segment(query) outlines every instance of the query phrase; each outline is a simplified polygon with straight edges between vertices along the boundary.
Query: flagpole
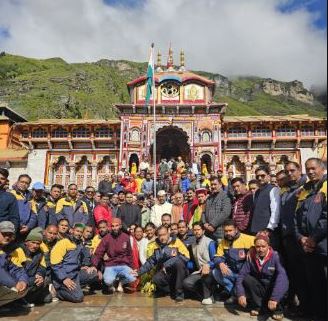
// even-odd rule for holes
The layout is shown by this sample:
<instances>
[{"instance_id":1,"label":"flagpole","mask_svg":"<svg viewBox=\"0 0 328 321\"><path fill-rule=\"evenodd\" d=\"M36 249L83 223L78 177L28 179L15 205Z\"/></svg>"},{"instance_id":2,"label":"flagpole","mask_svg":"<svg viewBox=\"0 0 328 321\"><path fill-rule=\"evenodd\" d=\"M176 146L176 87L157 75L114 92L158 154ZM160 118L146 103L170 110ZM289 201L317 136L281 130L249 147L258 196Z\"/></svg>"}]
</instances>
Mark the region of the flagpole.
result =
<instances>
[{"instance_id":1,"label":"flagpole","mask_svg":"<svg viewBox=\"0 0 328 321\"><path fill-rule=\"evenodd\" d=\"M152 58L153 76L152 83L153 103L153 153L154 173L154 197L155 199L157 195L156 193L157 185L156 187L157 181L157 177L156 158L157 154L156 137L156 106L155 87L155 72L154 53L154 43L151 44Z\"/></svg>"}]
</instances>

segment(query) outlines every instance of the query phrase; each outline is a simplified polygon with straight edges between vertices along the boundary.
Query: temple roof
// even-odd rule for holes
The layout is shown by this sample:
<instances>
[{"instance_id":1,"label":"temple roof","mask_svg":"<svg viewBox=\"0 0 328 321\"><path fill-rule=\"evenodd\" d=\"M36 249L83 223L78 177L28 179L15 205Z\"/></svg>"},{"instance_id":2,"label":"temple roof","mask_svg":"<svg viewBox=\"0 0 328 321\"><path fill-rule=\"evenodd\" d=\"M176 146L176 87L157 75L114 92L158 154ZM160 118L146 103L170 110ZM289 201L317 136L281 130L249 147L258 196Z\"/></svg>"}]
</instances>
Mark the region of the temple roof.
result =
<instances>
[{"instance_id":1,"label":"temple roof","mask_svg":"<svg viewBox=\"0 0 328 321\"><path fill-rule=\"evenodd\" d=\"M55 125L59 126L72 125L103 125L116 124L120 124L120 120L116 119L104 120L106 119L39 119L39 120L20 123L16 124L16 126L20 126L21 125L25 126L32 125Z\"/></svg>"},{"instance_id":2,"label":"temple roof","mask_svg":"<svg viewBox=\"0 0 328 321\"><path fill-rule=\"evenodd\" d=\"M15 111L8 106L9 105L1 101L0 102L0 119L2 120L6 120L10 119L13 122L25 122L26 120L25 118Z\"/></svg>"},{"instance_id":3,"label":"temple roof","mask_svg":"<svg viewBox=\"0 0 328 321\"><path fill-rule=\"evenodd\" d=\"M224 122L227 123L239 123L258 122L278 122L299 121L323 121L327 120L326 118L322 118L318 117L310 116L306 114L303 114L299 115L294 115L272 116L225 116L224 118Z\"/></svg>"}]
</instances>

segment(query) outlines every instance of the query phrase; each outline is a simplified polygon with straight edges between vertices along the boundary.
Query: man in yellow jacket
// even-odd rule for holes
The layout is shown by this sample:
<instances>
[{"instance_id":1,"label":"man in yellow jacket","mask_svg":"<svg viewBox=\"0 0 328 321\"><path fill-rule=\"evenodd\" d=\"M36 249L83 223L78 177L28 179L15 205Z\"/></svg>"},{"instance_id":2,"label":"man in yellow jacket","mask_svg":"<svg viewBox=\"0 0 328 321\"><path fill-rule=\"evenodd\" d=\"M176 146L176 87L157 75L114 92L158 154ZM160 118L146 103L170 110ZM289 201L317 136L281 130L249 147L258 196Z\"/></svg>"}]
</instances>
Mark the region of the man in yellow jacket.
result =
<instances>
[{"instance_id":1,"label":"man in yellow jacket","mask_svg":"<svg viewBox=\"0 0 328 321\"><path fill-rule=\"evenodd\" d=\"M162 226L157 230L158 236L154 243L154 252L152 256L148 258L144 265L137 271L135 271L136 276L139 276L150 271L156 266L156 272L153 277L153 281L156 286L157 294L160 295L171 294L171 297L175 297L176 302L180 302L184 300L183 283L184 278L187 276L187 271L186 264L189 259L189 253L182 241L175 237L170 237L168 227Z\"/></svg>"}]
</instances>

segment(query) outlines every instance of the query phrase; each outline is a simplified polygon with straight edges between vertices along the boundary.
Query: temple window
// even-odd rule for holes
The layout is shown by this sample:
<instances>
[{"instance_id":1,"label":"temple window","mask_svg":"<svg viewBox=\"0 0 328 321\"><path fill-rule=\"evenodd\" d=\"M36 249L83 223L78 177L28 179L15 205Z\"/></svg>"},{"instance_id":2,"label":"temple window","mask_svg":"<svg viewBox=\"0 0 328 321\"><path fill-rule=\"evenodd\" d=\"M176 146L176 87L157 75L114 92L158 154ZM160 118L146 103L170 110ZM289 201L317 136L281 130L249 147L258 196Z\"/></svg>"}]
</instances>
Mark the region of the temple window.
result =
<instances>
[{"instance_id":1,"label":"temple window","mask_svg":"<svg viewBox=\"0 0 328 321\"><path fill-rule=\"evenodd\" d=\"M319 127L317 131L318 131L318 135L321 136L326 136L326 128L324 127Z\"/></svg>"},{"instance_id":2,"label":"temple window","mask_svg":"<svg viewBox=\"0 0 328 321\"><path fill-rule=\"evenodd\" d=\"M73 130L72 133L72 137L75 138L86 138L90 136L90 132L89 129L88 129L84 127L80 127L78 128Z\"/></svg>"},{"instance_id":3,"label":"temple window","mask_svg":"<svg viewBox=\"0 0 328 321\"><path fill-rule=\"evenodd\" d=\"M110 128L102 127L95 130L95 137L100 138L108 138L113 136L113 130Z\"/></svg>"},{"instance_id":4,"label":"temple window","mask_svg":"<svg viewBox=\"0 0 328 321\"><path fill-rule=\"evenodd\" d=\"M256 127L252 129L252 136L255 137L270 137L272 134L272 132L270 128L266 127Z\"/></svg>"},{"instance_id":5,"label":"temple window","mask_svg":"<svg viewBox=\"0 0 328 321\"><path fill-rule=\"evenodd\" d=\"M53 130L51 135L52 135L53 138L64 138L68 137L68 131L63 128L58 128L54 130Z\"/></svg>"},{"instance_id":6,"label":"temple window","mask_svg":"<svg viewBox=\"0 0 328 321\"><path fill-rule=\"evenodd\" d=\"M32 137L35 138L43 138L47 137L47 133L48 134L46 129L42 128L38 128L32 131Z\"/></svg>"},{"instance_id":7,"label":"temple window","mask_svg":"<svg viewBox=\"0 0 328 321\"><path fill-rule=\"evenodd\" d=\"M28 138L29 136L29 131L27 130L23 130L21 134L23 138Z\"/></svg>"},{"instance_id":8,"label":"temple window","mask_svg":"<svg viewBox=\"0 0 328 321\"><path fill-rule=\"evenodd\" d=\"M129 135L129 140L135 142L139 142L140 140L140 133L139 129L136 128L132 128Z\"/></svg>"},{"instance_id":9,"label":"temple window","mask_svg":"<svg viewBox=\"0 0 328 321\"><path fill-rule=\"evenodd\" d=\"M314 136L314 130L313 126L307 125L306 126L302 126L301 129L301 135L304 136Z\"/></svg>"},{"instance_id":10,"label":"temple window","mask_svg":"<svg viewBox=\"0 0 328 321\"><path fill-rule=\"evenodd\" d=\"M296 129L293 127L286 125L284 126L280 126L282 127L277 128L276 132L277 136L284 136L282 137L289 136L296 136Z\"/></svg>"},{"instance_id":11,"label":"temple window","mask_svg":"<svg viewBox=\"0 0 328 321\"><path fill-rule=\"evenodd\" d=\"M202 132L201 140L205 143L213 141L212 140L212 136L210 131L206 130Z\"/></svg>"},{"instance_id":12,"label":"temple window","mask_svg":"<svg viewBox=\"0 0 328 321\"><path fill-rule=\"evenodd\" d=\"M241 127L233 127L228 130L228 137L247 137L247 130L245 128Z\"/></svg>"}]
</instances>

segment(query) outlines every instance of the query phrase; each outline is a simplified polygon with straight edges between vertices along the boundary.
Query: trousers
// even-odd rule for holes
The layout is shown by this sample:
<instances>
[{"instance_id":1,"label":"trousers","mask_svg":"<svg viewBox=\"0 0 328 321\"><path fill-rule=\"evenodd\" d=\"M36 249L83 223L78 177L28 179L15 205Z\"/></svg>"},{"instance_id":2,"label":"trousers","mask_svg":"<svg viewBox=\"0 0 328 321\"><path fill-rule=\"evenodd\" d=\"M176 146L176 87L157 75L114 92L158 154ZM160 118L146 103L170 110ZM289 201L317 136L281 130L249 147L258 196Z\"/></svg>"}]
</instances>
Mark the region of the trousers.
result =
<instances>
[{"instance_id":1,"label":"trousers","mask_svg":"<svg viewBox=\"0 0 328 321\"><path fill-rule=\"evenodd\" d=\"M185 278L183 282L183 286L184 290L192 293L196 295L201 299L206 299L211 297L213 292L213 286L215 281L211 275L203 276L199 273L195 274L192 274ZM198 295L202 292L202 296Z\"/></svg>"},{"instance_id":2,"label":"trousers","mask_svg":"<svg viewBox=\"0 0 328 321\"><path fill-rule=\"evenodd\" d=\"M109 286L113 285L114 281L119 280L122 284L123 285L128 284L133 282L137 279L131 274L132 270L129 266L123 265L119 265L121 266L117 266L105 267L103 278L104 278L104 283Z\"/></svg>"}]
</instances>

